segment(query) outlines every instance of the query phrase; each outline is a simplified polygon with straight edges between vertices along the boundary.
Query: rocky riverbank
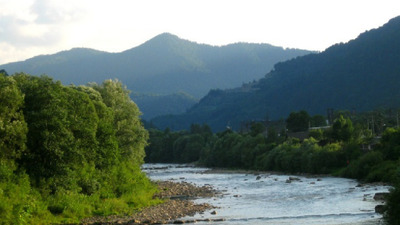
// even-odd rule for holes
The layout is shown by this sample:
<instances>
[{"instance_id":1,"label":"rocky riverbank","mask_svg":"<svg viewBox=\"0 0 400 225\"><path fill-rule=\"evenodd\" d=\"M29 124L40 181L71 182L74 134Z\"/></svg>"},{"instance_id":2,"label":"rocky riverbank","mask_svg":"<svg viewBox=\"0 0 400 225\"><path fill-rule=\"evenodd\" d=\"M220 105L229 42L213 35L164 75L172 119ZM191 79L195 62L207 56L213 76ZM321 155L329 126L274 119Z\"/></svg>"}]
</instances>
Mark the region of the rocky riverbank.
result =
<instances>
[{"instance_id":1,"label":"rocky riverbank","mask_svg":"<svg viewBox=\"0 0 400 225\"><path fill-rule=\"evenodd\" d=\"M146 208L141 211L134 214L134 215L123 217L120 216L98 217L86 219L81 223L86 225L127 224L179 224L192 222L196 221L184 221L178 219L187 216L191 216L197 213L203 213L207 210L213 209L214 207L208 204L195 204L192 199L203 197L212 197L216 195L216 191L209 186L205 186L199 187L186 182L182 182L178 183L169 181L160 181L156 183L159 187L160 192L155 197L166 200L162 204ZM205 219L202 221L210 221L210 219Z\"/></svg>"}]
</instances>

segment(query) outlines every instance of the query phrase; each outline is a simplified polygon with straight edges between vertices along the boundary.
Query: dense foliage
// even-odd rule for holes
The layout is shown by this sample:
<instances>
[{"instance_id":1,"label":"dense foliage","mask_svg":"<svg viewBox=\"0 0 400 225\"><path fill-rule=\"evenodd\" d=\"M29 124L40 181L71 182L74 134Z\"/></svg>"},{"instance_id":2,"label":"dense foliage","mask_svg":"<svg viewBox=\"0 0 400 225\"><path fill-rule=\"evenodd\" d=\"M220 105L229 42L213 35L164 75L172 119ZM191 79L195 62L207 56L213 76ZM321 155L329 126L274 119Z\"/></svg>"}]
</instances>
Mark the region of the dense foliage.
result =
<instances>
[{"instance_id":1,"label":"dense foliage","mask_svg":"<svg viewBox=\"0 0 400 225\"><path fill-rule=\"evenodd\" d=\"M238 88L226 90L212 90L187 112L181 115L161 117L153 119L153 124L162 129L169 127L177 130L186 129L193 123L206 123L216 132L223 131L228 125L236 130L240 128L240 122L252 119L260 120L269 117L269 119L276 120L284 117L294 110L306 110L311 114L324 114L328 108L341 109L351 109L360 112L372 110L378 107L393 108L400 108L400 88L400 17L396 17L381 27L365 32L355 39L344 44L337 44L320 53L303 56L283 62L277 63L271 71L263 78L255 82L247 83Z\"/></svg>"},{"instance_id":2,"label":"dense foliage","mask_svg":"<svg viewBox=\"0 0 400 225\"><path fill-rule=\"evenodd\" d=\"M266 126L260 122L252 123L249 130L238 132L229 129L213 135L208 125L192 125L189 132L182 131L178 132L150 130L150 144L146 149L147 154L146 161L151 162L195 162L210 167L234 168L295 173L330 174L362 180L368 182L386 182L395 186L387 203L388 212L386 218L393 224L398 224L400 212L399 202L400 162L400 128L395 128L397 119L393 119L393 114L398 118L398 114L390 110L378 111L355 115L347 112L335 112L335 119L330 127L323 126L318 129L306 129L307 124L316 124L325 125L323 116L318 115L311 117L306 111L293 112L289 115L286 124L294 124L286 127L298 132L286 132L286 128L278 132L280 126ZM294 137L298 134L308 133L306 139L302 140ZM384 130L385 126L393 126ZM368 122L367 118L374 121Z\"/></svg>"},{"instance_id":3,"label":"dense foliage","mask_svg":"<svg viewBox=\"0 0 400 225\"><path fill-rule=\"evenodd\" d=\"M86 86L65 86L45 76L35 77L20 73L10 76L0 75L0 224L35 224L79 222L81 218L99 215L124 214L157 201L151 199L156 189L140 170L144 155L144 148L147 143L148 134L141 124L137 106L130 100L128 92L120 82L108 80L101 85L93 84Z\"/></svg>"},{"instance_id":4,"label":"dense foliage","mask_svg":"<svg viewBox=\"0 0 400 225\"><path fill-rule=\"evenodd\" d=\"M206 125L201 126L194 124L191 128L189 132L184 131L180 132L171 132L168 128L164 131L160 131L156 129L150 129L150 144L146 148L146 155L145 162L157 162L166 163L170 162L183 163L187 163L197 161L200 159L200 154L205 151L209 144L213 142L214 137L212 133L210 128Z\"/></svg>"}]
</instances>

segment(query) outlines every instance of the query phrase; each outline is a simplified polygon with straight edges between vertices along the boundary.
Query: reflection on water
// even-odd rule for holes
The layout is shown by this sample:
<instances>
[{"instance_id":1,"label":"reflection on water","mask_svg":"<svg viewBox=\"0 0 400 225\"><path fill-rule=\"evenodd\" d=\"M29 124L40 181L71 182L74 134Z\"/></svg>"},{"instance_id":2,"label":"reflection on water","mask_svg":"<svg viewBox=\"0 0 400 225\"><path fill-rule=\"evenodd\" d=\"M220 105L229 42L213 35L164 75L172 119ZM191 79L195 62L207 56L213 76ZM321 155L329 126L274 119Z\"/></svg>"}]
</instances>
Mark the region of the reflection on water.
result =
<instances>
[{"instance_id":1,"label":"reflection on water","mask_svg":"<svg viewBox=\"0 0 400 225\"><path fill-rule=\"evenodd\" d=\"M299 176L277 175L267 173L251 174L241 173L213 172L206 168L199 168L178 164L145 164L142 169L154 180L169 180L184 181L200 185L209 184L222 193L220 197L195 200L199 203L209 203L217 207L217 215L212 215L208 212L189 218L222 218L226 219L222 224L232 225L241 224L382 224L381 216L374 211L375 206L380 203L373 199L374 194L378 192L388 192L389 186L359 185L356 180L330 177L305 177Z\"/></svg>"}]
</instances>

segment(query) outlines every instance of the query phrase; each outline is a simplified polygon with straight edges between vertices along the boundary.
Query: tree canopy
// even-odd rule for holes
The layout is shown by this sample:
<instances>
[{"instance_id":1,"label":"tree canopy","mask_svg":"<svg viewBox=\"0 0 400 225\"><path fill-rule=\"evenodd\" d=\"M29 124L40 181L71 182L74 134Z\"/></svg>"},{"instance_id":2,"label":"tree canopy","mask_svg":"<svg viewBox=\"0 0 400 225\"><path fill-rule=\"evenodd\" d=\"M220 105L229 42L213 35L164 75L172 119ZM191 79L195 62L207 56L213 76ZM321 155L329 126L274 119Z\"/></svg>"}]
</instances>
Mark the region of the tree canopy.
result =
<instances>
[{"instance_id":1,"label":"tree canopy","mask_svg":"<svg viewBox=\"0 0 400 225\"><path fill-rule=\"evenodd\" d=\"M144 149L147 143L148 134L139 120L140 112L135 103L130 100L128 90L118 81L108 80L99 85L93 84L86 86L66 86L46 76L36 77L21 73L10 76L0 75L0 223L24 224L59 223L79 222L81 218L96 215L103 215L127 213L156 201L151 198L156 190L140 169L145 154Z\"/></svg>"},{"instance_id":2,"label":"tree canopy","mask_svg":"<svg viewBox=\"0 0 400 225\"><path fill-rule=\"evenodd\" d=\"M286 119L287 129L293 132L305 131L309 128L310 122L310 117L308 113L306 111L302 110L302 111L290 113L289 117Z\"/></svg>"}]
</instances>

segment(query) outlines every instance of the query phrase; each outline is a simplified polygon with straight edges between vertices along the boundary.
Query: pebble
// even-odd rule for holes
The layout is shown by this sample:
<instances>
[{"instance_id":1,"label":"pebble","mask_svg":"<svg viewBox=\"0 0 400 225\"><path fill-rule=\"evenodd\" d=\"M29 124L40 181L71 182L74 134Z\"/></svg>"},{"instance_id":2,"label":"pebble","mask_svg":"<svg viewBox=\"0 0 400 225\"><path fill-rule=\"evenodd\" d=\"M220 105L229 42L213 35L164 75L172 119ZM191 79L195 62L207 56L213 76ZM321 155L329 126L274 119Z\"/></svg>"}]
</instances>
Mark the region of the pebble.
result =
<instances>
[{"instance_id":1,"label":"pebble","mask_svg":"<svg viewBox=\"0 0 400 225\"><path fill-rule=\"evenodd\" d=\"M170 199L176 196L186 196L186 199L197 197L213 197L218 193L209 186L203 186L199 187L185 182L177 183L169 181L156 182L159 187L160 192L154 197L164 199L164 203L144 209L142 211L130 216L126 217L111 216L107 217L99 217L84 219L81 223L86 225L103 224L171 224L194 223L194 220L188 221L178 220L185 216L191 216L197 213L202 213L215 207L205 203L201 204L196 204L192 201L188 200L174 199ZM215 210L210 213L216 213Z\"/></svg>"}]
</instances>

